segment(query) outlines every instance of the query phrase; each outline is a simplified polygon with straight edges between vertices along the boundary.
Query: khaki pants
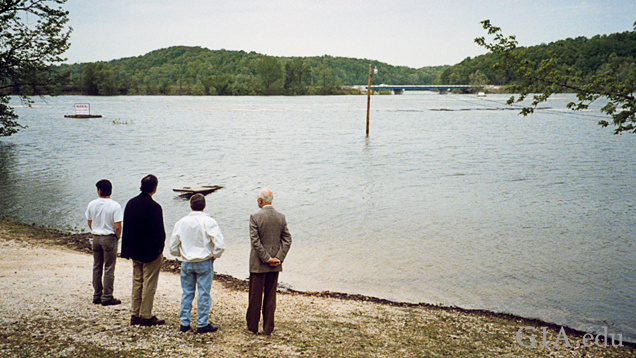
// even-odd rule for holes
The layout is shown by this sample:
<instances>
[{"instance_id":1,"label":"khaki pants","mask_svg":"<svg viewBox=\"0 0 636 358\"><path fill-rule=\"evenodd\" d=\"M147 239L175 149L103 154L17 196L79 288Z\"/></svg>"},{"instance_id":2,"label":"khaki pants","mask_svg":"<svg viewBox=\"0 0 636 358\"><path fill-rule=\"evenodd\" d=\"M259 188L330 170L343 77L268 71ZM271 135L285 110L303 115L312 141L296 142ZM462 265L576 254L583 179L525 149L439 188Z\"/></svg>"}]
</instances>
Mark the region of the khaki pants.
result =
<instances>
[{"instance_id":1,"label":"khaki pants","mask_svg":"<svg viewBox=\"0 0 636 358\"><path fill-rule=\"evenodd\" d=\"M146 319L150 319L154 316L152 314L154 298L157 286L159 274L163 261L163 255L160 254L157 259L149 263L133 260L133 274L132 297L132 305L131 314L134 316Z\"/></svg>"}]
</instances>

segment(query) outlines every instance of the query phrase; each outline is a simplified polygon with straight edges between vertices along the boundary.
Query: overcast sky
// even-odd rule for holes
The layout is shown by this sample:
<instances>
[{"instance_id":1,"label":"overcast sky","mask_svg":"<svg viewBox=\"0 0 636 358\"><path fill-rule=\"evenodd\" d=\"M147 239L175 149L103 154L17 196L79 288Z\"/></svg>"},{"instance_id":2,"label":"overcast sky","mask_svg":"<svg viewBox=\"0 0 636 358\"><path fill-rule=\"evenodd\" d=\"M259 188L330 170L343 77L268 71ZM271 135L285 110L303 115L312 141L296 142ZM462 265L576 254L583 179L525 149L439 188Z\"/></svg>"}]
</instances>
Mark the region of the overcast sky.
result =
<instances>
[{"instance_id":1,"label":"overcast sky","mask_svg":"<svg viewBox=\"0 0 636 358\"><path fill-rule=\"evenodd\" d=\"M211 49L241 50L275 56L317 56L328 55L378 60L393 65L402 65L415 68L456 63L466 58L480 55L485 51L474 43L474 38L486 35L479 22L488 18L507 35L516 35L520 45L535 45L572 37L631 31L636 18L636 0L436 0L209 0L69 0L63 7L70 11L71 47L65 54L69 63L103 61L142 55L154 50L178 45L199 46Z\"/></svg>"}]
</instances>

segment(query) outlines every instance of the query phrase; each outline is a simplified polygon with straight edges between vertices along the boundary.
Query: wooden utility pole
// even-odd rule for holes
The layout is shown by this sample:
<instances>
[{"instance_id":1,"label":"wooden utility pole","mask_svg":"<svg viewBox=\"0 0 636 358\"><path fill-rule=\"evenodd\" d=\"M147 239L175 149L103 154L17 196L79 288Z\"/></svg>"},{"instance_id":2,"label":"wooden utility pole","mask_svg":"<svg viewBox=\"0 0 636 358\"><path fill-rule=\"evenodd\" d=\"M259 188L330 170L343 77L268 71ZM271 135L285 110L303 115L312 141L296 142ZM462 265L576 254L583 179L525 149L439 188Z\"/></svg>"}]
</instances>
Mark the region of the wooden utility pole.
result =
<instances>
[{"instance_id":1,"label":"wooden utility pole","mask_svg":"<svg viewBox=\"0 0 636 358\"><path fill-rule=\"evenodd\" d=\"M372 64L369 64L368 84L367 91L367 106L366 127L366 135L368 138L369 134L369 119L370 107L370 103L371 87L370 89L371 84L372 68Z\"/></svg>"}]
</instances>

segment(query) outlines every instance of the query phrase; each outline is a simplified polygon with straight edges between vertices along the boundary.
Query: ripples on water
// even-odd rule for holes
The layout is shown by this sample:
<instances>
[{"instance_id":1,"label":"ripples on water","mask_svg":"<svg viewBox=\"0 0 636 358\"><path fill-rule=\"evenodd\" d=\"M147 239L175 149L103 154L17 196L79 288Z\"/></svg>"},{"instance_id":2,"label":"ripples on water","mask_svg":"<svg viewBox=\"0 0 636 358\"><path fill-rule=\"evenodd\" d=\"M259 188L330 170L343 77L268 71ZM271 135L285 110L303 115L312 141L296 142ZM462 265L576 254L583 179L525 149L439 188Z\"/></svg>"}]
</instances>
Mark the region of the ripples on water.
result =
<instances>
[{"instance_id":1,"label":"ripples on water","mask_svg":"<svg viewBox=\"0 0 636 358\"><path fill-rule=\"evenodd\" d=\"M189 211L188 202L174 195L172 187L220 184L226 188L207 196L207 212L218 220L226 237L227 250L214 269L242 278L247 277L249 214L257 209L255 195L259 188L270 187L275 193L274 205L287 216L294 240L281 280L300 290L329 290L371 295L401 301L424 302L508 312L590 330L603 326L636 340L634 232L636 149L634 135L612 136L611 130L598 128L598 111L574 115L564 110L541 111L526 119L509 110L478 110L504 107L505 96L480 99L466 95L407 94L402 96L373 96L370 138L365 138L366 97L58 97L39 102L32 108L16 108L28 129L0 141L0 214L28 222L78 230L85 228L85 205L96 196L94 182L105 177L114 183L113 199L123 204L138 193L139 179L150 172L159 177L160 187L155 199L163 205L167 232L171 232L173 223ZM104 115L101 119L65 119L77 102L90 102L92 113ZM546 105L556 109L564 108L570 97L558 96Z\"/></svg>"}]
</instances>

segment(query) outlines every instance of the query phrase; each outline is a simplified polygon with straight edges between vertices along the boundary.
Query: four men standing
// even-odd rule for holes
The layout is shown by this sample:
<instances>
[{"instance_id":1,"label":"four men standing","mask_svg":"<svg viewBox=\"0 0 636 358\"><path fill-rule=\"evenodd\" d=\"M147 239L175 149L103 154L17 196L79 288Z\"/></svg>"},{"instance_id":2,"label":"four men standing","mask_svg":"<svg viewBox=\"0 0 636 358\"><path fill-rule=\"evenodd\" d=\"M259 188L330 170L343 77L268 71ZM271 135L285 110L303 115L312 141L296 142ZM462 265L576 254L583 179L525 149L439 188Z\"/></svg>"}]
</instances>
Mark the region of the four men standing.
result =
<instances>
[{"instance_id":1,"label":"four men standing","mask_svg":"<svg viewBox=\"0 0 636 358\"><path fill-rule=\"evenodd\" d=\"M90 202L86 212L89 227L94 235L93 248L94 257L93 278L94 294L93 303L108 306L122 303L113 297L113 288L118 238L122 237L121 257L133 259L133 272L131 325L152 326L165 324L164 320L158 319L152 312L159 274L163 261L163 252L166 238L163 217L162 207L151 198L157 192L158 180L154 175L148 175L141 180L141 193L128 202L123 213L120 205L111 199L112 185L108 180L100 180L96 185L99 198ZM209 324L210 294L213 275L213 263L225 250L224 239L217 222L203 211L206 205L205 196L196 193L190 200L192 212L178 221L174 227L169 246L171 254L182 258L181 283L183 291L179 316L181 323L180 331L185 332L190 331L192 302L198 289L197 312L197 333L215 332L219 328ZM263 323L263 334L269 335L273 332L278 275L282 270L282 264L290 248L292 239L287 227L285 216L272 207L273 194L268 188L258 192L257 201L260 210L250 216L250 239L251 245L250 260L249 299L246 317L248 330L257 334L262 307ZM122 218L125 224L122 231Z\"/></svg>"}]
</instances>

